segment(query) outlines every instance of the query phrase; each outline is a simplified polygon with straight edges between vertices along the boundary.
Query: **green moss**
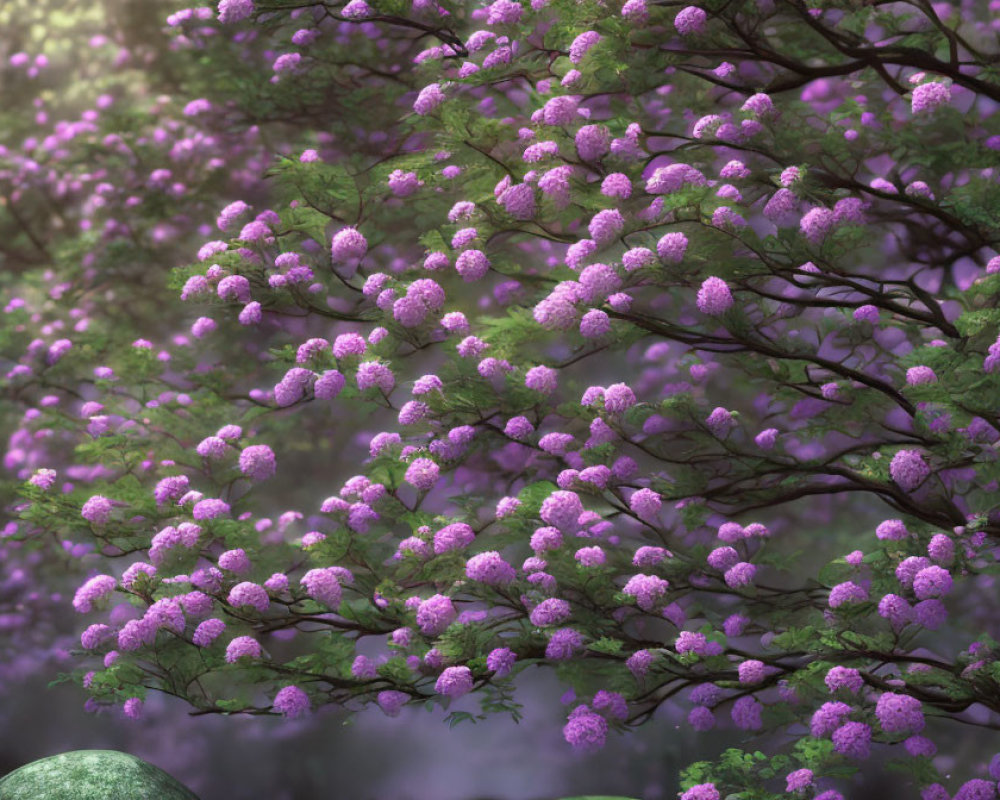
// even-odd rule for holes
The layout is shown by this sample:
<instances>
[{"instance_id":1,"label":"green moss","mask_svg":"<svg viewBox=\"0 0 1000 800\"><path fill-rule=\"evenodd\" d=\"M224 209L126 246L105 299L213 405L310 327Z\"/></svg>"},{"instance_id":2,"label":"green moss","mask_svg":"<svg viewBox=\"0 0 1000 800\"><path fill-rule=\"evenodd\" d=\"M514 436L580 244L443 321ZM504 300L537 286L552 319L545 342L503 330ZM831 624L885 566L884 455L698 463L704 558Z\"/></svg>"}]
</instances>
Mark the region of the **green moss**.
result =
<instances>
[{"instance_id":1,"label":"green moss","mask_svg":"<svg viewBox=\"0 0 1000 800\"><path fill-rule=\"evenodd\" d=\"M196 796L174 778L159 768L126 753L104 750L80 750L44 758L23 766L0 779L0 800L199 800Z\"/></svg>"}]
</instances>

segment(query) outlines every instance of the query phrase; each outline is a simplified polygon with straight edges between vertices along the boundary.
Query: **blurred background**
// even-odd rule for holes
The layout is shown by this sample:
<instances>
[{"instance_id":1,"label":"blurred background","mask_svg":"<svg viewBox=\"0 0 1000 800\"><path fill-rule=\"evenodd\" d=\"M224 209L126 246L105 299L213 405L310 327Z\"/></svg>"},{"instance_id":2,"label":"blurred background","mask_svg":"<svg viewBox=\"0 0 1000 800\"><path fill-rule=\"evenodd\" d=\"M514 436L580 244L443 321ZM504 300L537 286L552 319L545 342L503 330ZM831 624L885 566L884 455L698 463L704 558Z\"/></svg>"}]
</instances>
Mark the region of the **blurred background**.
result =
<instances>
[{"instance_id":1,"label":"blurred background","mask_svg":"<svg viewBox=\"0 0 1000 800\"><path fill-rule=\"evenodd\" d=\"M303 724L268 718L189 716L182 704L151 696L144 720L134 721L107 714L95 715L84 712L80 690L67 684L47 689L43 675L27 679L5 693L0 721L4 734L0 751L0 775L40 757L78 749L114 749L132 753L168 771L199 794L201 800L348 798L355 800L543 800L584 794L608 794L655 800L675 797L678 770L703 754L711 736L693 736L689 728L667 714L625 738L613 736L604 750L591 756L576 755L561 738L565 710L557 700L563 690L551 674L529 673L523 683L524 719L518 724L503 716L449 728L442 713L407 708L395 719L373 709L348 720L342 712L323 713Z\"/></svg>"}]
</instances>

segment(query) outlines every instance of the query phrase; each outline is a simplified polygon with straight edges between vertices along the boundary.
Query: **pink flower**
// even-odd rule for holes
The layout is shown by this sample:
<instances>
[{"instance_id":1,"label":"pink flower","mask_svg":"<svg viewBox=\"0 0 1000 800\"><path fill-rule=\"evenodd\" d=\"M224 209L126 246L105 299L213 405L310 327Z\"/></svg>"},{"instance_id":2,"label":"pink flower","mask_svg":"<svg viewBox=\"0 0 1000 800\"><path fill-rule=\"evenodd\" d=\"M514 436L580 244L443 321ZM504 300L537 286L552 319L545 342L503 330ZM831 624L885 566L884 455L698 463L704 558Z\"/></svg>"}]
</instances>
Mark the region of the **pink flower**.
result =
<instances>
[{"instance_id":1,"label":"pink flower","mask_svg":"<svg viewBox=\"0 0 1000 800\"><path fill-rule=\"evenodd\" d=\"M255 659L260 658L262 653L260 642L249 636L241 636L233 639L228 645L226 650L225 659L227 663L237 663L241 658Z\"/></svg>"},{"instance_id":2,"label":"pink flower","mask_svg":"<svg viewBox=\"0 0 1000 800\"><path fill-rule=\"evenodd\" d=\"M728 285L721 279L713 276L706 279L697 293L697 307L703 313L713 316L721 315L733 306L734 301Z\"/></svg>"},{"instance_id":3,"label":"pink flower","mask_svg":"<svg viewBox=\"0 0 1000 800\"><path fill-rule=\"evenodd\" d=\"M703 32L705 27L707 17L706 13L703 9L693 6L688 6L676 14L674 21L674 25L678 33L684 36L689 36L699 34Z\"/></svg>"}]
</instances>

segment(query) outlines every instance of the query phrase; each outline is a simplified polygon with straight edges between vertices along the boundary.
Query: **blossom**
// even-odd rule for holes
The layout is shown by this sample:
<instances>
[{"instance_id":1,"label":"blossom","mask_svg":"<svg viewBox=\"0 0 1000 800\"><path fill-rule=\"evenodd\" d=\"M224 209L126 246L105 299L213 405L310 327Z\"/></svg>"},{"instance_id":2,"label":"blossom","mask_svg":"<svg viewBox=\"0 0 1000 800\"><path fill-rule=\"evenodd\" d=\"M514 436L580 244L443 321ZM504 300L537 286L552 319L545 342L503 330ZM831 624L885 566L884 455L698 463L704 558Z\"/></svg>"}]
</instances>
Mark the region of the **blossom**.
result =
<instances>
[{"instance_id":1,"label":"blossom","mask_svg":"<svg viewBox=\"0 0 1000 800\"><path fill-rule=\"evenodd\" d=\"M632 564L635 566L654 566L672 555L664 548L656 546L641 546L636 551L633 557Z\"/></svg>"},{"instance_id":2,"label":"blossom","mask_svg":"<svg viewBox=\"0 0 1000 800\"><path fill-rule=\"evenodd\" d=\"M934 372L930 367L924 366L916 366L908 369L906 375L906 381L908 385L913 386L934 383L938 380Z\"/></svg>"},{"instance_id":3,"label":"blossom","mask_svg":"<svg viewBox=\"0 0 1000 800\"><path fill-rule=\"evenodd\" d=\"M483 278L490 268L490 264L486 256L481 250L471 249L462 252L456 260L455 265L456 270L466 282L472 282Z\"/></svg>"},{"instance_id":4,"label":"blossom","mask_svg":"<svg viewBox=\"0 0 1000 800\"><path fill-rule=\"evenodd\" d=\"M627 410L636 404L636 398L634 392L627 384L621 383L609 385L604 391L604 406L606 411L613 414L620 414Z\"/></svg>"},{"instance_id":5,"label":"blossom","mask_svg":"<svg viewBox=\"0 0 1000 800\"><path fill-rule=\"evenodd\" d=\"M922 484L930 475L931 471L919 451L903 449L897 452L892 459L889 469L891 478L905 491L912 491Z\"/></svg>"},{"instance_id":6,"label":"blossom","mask_svg":"<svg viewBox=\"0 0 1000 800\"><path fill-rule=\"evenodd\" d=\"M608 716L621 721L627 719L628 715L628 705L623 695L616 692L600 689L594 696L592 703L594 709Z\"/></svg>"},{"instance_id":7,"label":"blossom","mask_svg":"<svg viewBox=\"0 0 1000 800\"><path fill-rule=\"evenodd\" d=\"M667 580L654 575L638 574L630 578L622 590L623 594L635 597L639 608L648 612L653 611L657 603L666 593L669 584Z\"/></svg>"},{"instance_id":8,"label":"blossom","mask_svg":"<svg viewBox=\"0 0 1000 800\"><path fill-rule=\"evenodd\" d=\"M996 783L982 779L973 779L964 783L955 794L953 800L995 800L997 792Z\"/></svg>"},{"instance_id":9,"label":"blossom","mask_svg":"<svg viewBox=\"0 0 1000 800\"><path fill-rule=\"evenodd\" d=\"M769 199L763 210L764 216L779 227L784 227L794 223L798 201L794 193L789 189L781 188Z\"/></svg>"},{"instance_id":10,"label":"blossom","mask_svg":"<svg viewBox=\"0 0 1000 800\"><path fill-rule=\"evenodd\" d=\"M716 724L715 716L711 709L705 706L700 706L696 705L688 712L687 721L695 731L704 732L713 729Z\"/></svg>"},{"instance_id":11,"label":"blossom","mask_svg":"<svg viewBox=\"0 0 1000 800\"><path fill-rule=\"evenodd\" d=\"M697 169L687 164L677 163L664 167L657 168L652 175L646 182L645 189L650 194L660 195L671 194L678 191L686 184L694 186L704 186L707 182L705 176Z\"/></svg>"},{"instance_id":12,"label":"blossom","mask_svg":"<svg viewBox=\"0 0 1000 800\"><path fill-rule=\"evenodd\" d=\"M344 227L333 236L331 247L331 253L334 261L343 262L364 258L367 252L368 244L364 236L355 227Z\"/></svg>"},{"instance_id":13,"label":"blossom","mask_svg":"<svg viewBox=\"0 0 1000 800\"><path fill-rule=\"evenodd\" d=\"M437 636L450 626L457 616L457 612L450 598L441 594L437 594L421 602L417 608L416 617L417 624L421 632L428 636Z\"/></svg>"},{"instance_id":14,"label":"blossom","mask_svg":"<svg viewBox=\"0 0 1000 800\"><path fill-rule=\"evenodd\" d=\"M142 699L133 697L124 701L123 708L123 712L126 717L132 719L138 719L141 717L143 704Z\"/></svg>"},{"instance_id":15,"label":"blossom","mask_svg":"<svg viewBox=\"0 0 1000 800\"><path fill-rule=\"evenodd\" d=\"M755 443L760 449L767 450L773 449L775 443L778 435L778 430L774 428L768 428L758 434L754 439Z\"/></svg>"},{"instance_id":16,"label":"blossom","mask_svg":"<svg viewBox=\"0 0 1000 800\"><path fill-rule=\"evenodd\" d=\"M433 546L435 554L441 554L449 551L463 548L470 544L475 538L475 532L467 523L452 523L442 528L434 534Z\"/></svg>"},{"instance_id":17,"label":"blossom","mask_svg":"<svg viewBox=\"0 0 1000 800\"><path fill-rule=\"evenodd\" d=\"M265 588L252 582L243 582L234 586L229 593L227 602L234 607L249 606L254 608L261 613L265 612L269 606L269 599Z\"/></svg>"},{"instance_id":18,"label":"blossom","mask_svg":"<svg viewBox=\"0 0 1000 800\"><path fill-rule=\"evenodd\" d=\"M248 279L241 275L228 275L220 280L216 288L216 292L218 297L223 300L237 301L247 303L250 299L250 285Z\"/></svg>"},{"instance_id":19,"label":"blossom","mask_svg":"<svg viewBox=\"0 0 1000 800\"><path fill-rule=\"evenodd\" d=\"M275 73L292 72L299 66L302 57L300 53L286 53L277 57L273 63L272 68ZM244 239L249 238L241 235L239 238Z\"/></svg>"},{"instance_id":20,"label":"blossom","mask_svg":"<svg viewBox=\"0 0 1000 800\"><path fill-rule=\"evenodd\" d=\"M342 390L346 384L346 379L339 371L334 369L325 372L318 377L313 387L314 395L317 399L325 400L335 398Z\"/></svg>"},{"instance_id":21,"label":"blossom","mask_svg":"<svg viewBox=\"0 0 1000 800\"><path fill-rule=\"evenodd\" d=\"M809 210L800 220L800 230L805 238L811 243L818 244L834 229L836 222L833 210L819 206Z\"/></svg>"},{"instance_id":22,"label":"blossom","mask_svg":"<svg viewBox=\"0 0 1000 800\"><path fill-rule=\"evenodd\" d=\"M282 688L276 694L272 702L273 709L287 718L295 718L306 715L310 708L310 701L306 692L299 687L291 685Z\"/></svg>"},{"instance_id":23,"label":"blossom","mask_svg":"<svg viewBox=\"0 0 1000 800\"><path fill-rule=\"evenodd\" d=\"M625 225L624 216L616 209L606 209L598 212L589 223L588 230L592 239L600 246L609 244L621 235Z\"/></svg>"},{"instance_id":24,"label":"blossom","mask_svg":"<svg viewBox=\"0 0 1000 800\"><path fill-rule=\"evenodd\" d=\"M213 598L200 591L193 591L178 597L179 603L185 614L193 618L202 618L207 616L213 610L215 602Z\"/></svg>"},{"instance_id":25,"label":"blossom","mask_svg":"<svg viewBox=\"0 0 1000 800\"><path fill-rule=\"evenodd\" d=\"M521 17L523 9L520 4L511 0L496 0L487 7L487 25L513 24L517 23Z\"/></svg>"},{"instance_id":26,"label":"blossom","mask_svg":"<svg viewBox=\"0 0 1000 800\"><path fill-rule=\"evenodd\" d=\"M586 338L596 339L606 335L611 331L611 320L607 313L598 309L592 309L583 315L580 324L580 334Z\"/></svg>"},{"instance_id":27,"label":"blossom","mask_svg":"<svg viewBox=\"0 0 1000 800\"><path fill-rule=\"evenodd\" d=\"M114 631L107 625L96 623L87 627L81 635L81 646L85 649L91 650L97 648L114 636Z\"/></svg>"},{"instance_id":28,"label":"blossom","mask_svg":"<svg viewBox=\"0 0 1000 800\"><path fill-rule=\"evenodd\" d=\"M697 655L706 655L708 646L707 637L702 633L686 631L681 631L678 636L675 643L675 648L678 654L693 653Z\"/></svg>"},{"instance_id":29,"label":"blossom","mask_svg":"<svg viewBox=\"0 0 1000 800\"><path fill-rule=\"evenodd\" d=\"M575 64L579 64L587 52L601 40L601 36L596 32L591 30L579 34L572 42L569 49L569 57L571 62Z\"/></svg>"},{"instance_id":30,"label":"blossom","mask_svg":"<svg viewBox=\"0 0 1000 800\"><path fill-rule=\"evenodd\" d=\"M218 559L218 564L220 568L242 575L250 571L251 565L250 559L244 549L238 548L223 552Z\"/></svg>"},{"instance_id":31,"label":"blossom","mask_svg":"<svg viewBox=\"0 0 1000 800\"><path fill-rule=\"evenodd\" d=\"M509 648L503 647L491 650L486 659L487 669L494 672L497 677L502 677L510 673L518 656Z\"/></svg>"},{"instance_id":32,"label":"blossom","mask_svg":"<svg viewBox=\"0 0 1000 800\"><path fill-rule=\"evenodd\" d=\"M945 105L951 101L951 90L947 84L940 82L928 82L915 87L911 96L911 110L914 115L928 114Z\"/></svg>"},{"instance_id":33,"label":"blossom","mask_svg":"<svg viewBox=\"0 0 1000 800\"><path fill-rule=\"evenodd\" d=\"M466 574L469 579L496 586L511 582L515 577L515 572L513 567L503 559L497 551L488 551L471 557L466 563Z\"/></svg>"},{"instance_id":34,"label":"blossom","mask_svg":"<svg viewBox=\"0 0 1000 800\"><path fill-rule=\"evenodd\" d=\"M530 389L537 391L544 394L550 394L555 391L557 386L558 374L554 369L544 366L534 366L528 370L525 376L525 386Z\"/></svg>"},{"instance_id":35,"label":"blossom","mask_svg":"<svg viewBox=\"0 0 1000 800\"><path fill-rule=\"evenodd\" d=\"M407 483L422 491L427 491L434 487L440 475L440 468L433 460L426 458L416 458L409 466L404 476Z\"/></svg>"},{"instance_id":36,"label":"blossom","mask_svg":"<svg viewBox=\"0 0 1000 800\"><path fill-rule=\"evenodd\" d=\"M756 573L756 566L748 562L739 562L730 568L724 573L724 580L727 585L732 588L737 588L748 585L752 583Z\"/></svg>"},{"instance_id":37,"label":"blossom","mask_svg":"<svg viewBox=\"0 0 1000 800\"><path fill-rule=\"evenodd\" d=\"M139 649L143 646L152 644L155 639L157 628L143 620L130 619L126 622L118 633L117 643L120 650L131 652Z\"/></svg>"},{"instance_id":38,"label":"blossom","mask_svg":"<svg viewBox=\"0 0 1000 800\"><path fill-rule=\"evenodd\" d=\"M945 564L950 563L954 558L954 543L946 534L935 534L931 539L928 545L928 555L935 561Z\"/></svg>"},{"instance_id":39,"label":"blossom","mask_svg":"<svg viewBox=\"0 0 1000 800\"><path fill-rule=\"evenodd\" d=\"M868 208L868 203L861 199L856 197L847 197L839 199L834 205L833 210L835 224L855 225L860 226L866 224L865 210Z\"/></svg>"},{"instance_id":40,"label":"blossom","mask_svg":"<svg viewBox=\"0 0 1000 800\"><path fill-rule=\"evenodd\" d=\"M674 25L678 33L684 36L689 36L699 34L703 32L705 27L707 17L706 13L703 9L693 6L688 6L679 11L674 19Z\"/></svg>"},{"instance_id":41,"label":"blossom","mask_svg":"<svg viewBox=\"0 0 1000 800\"><path fill-rule=\"evenodd\" d=\"M466 666L446 667L437 680L435 686L435 692L453 698L458 698L470 692L473 686L473 681L471 670Z\"/></svg>"},{"instance_id":42,"label":"blossom","mask_svg":"<svg viewBox=\"0 0 1000 800\"><path fill-rule=\"evenodd\" d=\"M831 589L828 601L829 608L836 608L849 603L865 602L868 598L868 593L866 589L851 581L847 581L836 585Z\"/></svg>"},{"instance_id":43,"label":"blossom","mask_svg":"<svg viewBox=\"0 0 1000 800\"><path fill-rule=\"evenodd\" d=\"M111 595L117 586L117 581L110 575L98 575L89 579L77 589L72 602L74 609L79 613L86 613L91 611L94 604Z\"/></svg>"},{"instance_id":44,"label":"blossom","mask_svg":"<svg viewBox=\"0 0 1000 800\"><path fill-rule=\"evenodd\" d=\"M351 667L351 672L352 676L360 680L367 680L374 679L377 675L376 666L374 662L365 655L358 655L354 660Z\"/></svg>"},{"instance_id":45,"label":"blossom","mask_svg":"<svg viewBox=\"0 0 1000 800\"><path fill-rule=\"evenodd\" d=\"M536 208L534 189L532 185L525 183L508 187L498 198L498 203L516 220L528 220L534 217Z\"/></svg>"},{"instance_id":46,"label":"blossom","mask_svg":"<svg viewBox=\"0 0 1000 800\"><path fill-rule=\"evenodd\" d=\"M763 725L761 716L763 707L751 694L740 698L735 702L731 710L731 717L735 725L742 730L759 730Z\"/></svg>"},{"instance_id":47,"label":"blossom","mask_svg":"<svg viewBox=\"0 0 1000 800\"><path fill-rule=\"evenodd\" d=\"M376 700L379 706L387 716L392 717L398 716L401 708L411 697L404 692L393 690L385 690L378 693Z\"/></svg>"},{"instance_id":48,"label":"blossom","mask_svg":"<svg viewBox=\"0 0 1000 800\"><path fill-rule=\"evenodd\" d=\"M583 510L582 502L576 493L569 491L556 491L551 494L542 502L539 514L543 521L557 528L566 529L574 526Z\"/></svg>"},{"instance_id":49,"label":"blossom","mask_svg":"<svg viewBox=\"0 0 1000 800\"><path fill-rule=\"evenodd\" d=\"M606 555L603 549L599 546L592 546L578 549L574 555L575 560L579 562L583 567L600 566L604 564L606 560Z\"/></svg>"},{"instance_id":50,"label":"blossom","mask_svg":"<svg viewBox=\"0 0 1000 800\"><path fill-rule=\"evenodd\" d=\"M374 12L365 0L350 0L341 10L341 14L344 18L353 20L362 19L372 16Z\"/></svg>"},{"instance_id":51,"label":"blossom","mask_svg":"<svg viewBox=\"0 0 1000 800\"><path fill-rule=\"evenodd\" d=\"M367 344L362 336L354 331L336 336L332 348L332 353L338 359L343 359L352 356L356 356L364 354L367 349Z\"/></svg>"},{"instance_id":52,"label":"blossom","mask_svg":"<svg viewBox=\"0 0 1000 800\"><path fill-rule=\"evenodd\" d=\"M621 13L624 18L635 23L642 23L646 21L649 15L646 0L626 0L621 9Z\"/></svg>"},{"instance_id":53,"label":"blossom","mask_svg":"<svg viewBox=\"0 0 1000 800\"><path fill-rule=\"evenodd\" d=\"M890 621L893 626L897 628L901 627L910 621L912 617L912 608L905 598L895 594L887 594L880 599L878 606L878 611L880 616Z\"/></svg>"},{"instance_id":54,"label":"blossom","mask_svg":"<svg viewBox=\"0 0 1000 800\"><path fill-rule=\"evenodd\" d=\"M924 728L924 720L920 701L911 696L890 692L883 692L876 703L875 713L880 725L885 732L890 733L904 732L913 733L918 732Z\"/></svg>"},{"instance_id":55,"label":"blossom","mask_svg":"<svg viewBox=\"0 0 1000 800\"><path fill-rule=\"evenodd\" d=\"M943 596L950 592L953 582L951 574L945 569L935 564L924 568L917 572L913 578L912 586L918 600L925 600L929 598Z\"/></svg>"},{"instance_id":56,"label":"blossom","mask_svg":"<svg viewBox=\"0 0 1000 800\"><path fill-rule=\"evenodd\" d=\"M244 658L249 658L253 659L260 658L262 654L261 645L257 640L249 636L241 636L233 639L227 646L225 656L226 663L235 663Z\"/></svg>"},{"instance_id":57,"label":"blossom","mask_svg":"<svg viewBox=\"0 0 1000 800\"><path fill-rule=\"evenodd\" d=\"M751 96L745 101L740 110L745 112L749 112L759 116L766 116L774 111L774 107L772 99L766 94L762 93L758 93Z\"/></svg>"},{"instance_id":58,"label":"blossom","mask_svg":"<svg viewBox=\"0 0 1000 800\"><path fill-rule=\"evenodd\" d=\"M83 505L81 509L81 516L89 522L96 525L104 525L108 523L110 519L113 507L113 502L109 499L100 495L94 495L87 500Z\"/></svg>"},{"instance_id":59,"label":"blossom","mask_svg":"<svg viewBox=\"0 0 1000 800\"><path fill-rule=\"evenodd\" d=\"M363 391L369 389L376 388L385 394L391 392L395 384L395 378L390 368L378 361L366 361L359 365L355 378L358 389Z\"/></svg>"},{"instance_id":60,"label":"blossom","mask_svg":"<svg viewBox=\"0 0 1000 800\"><path fill-rule=\"evenodd\" d=\"M672 232L666 234L658 240L656 248L657 253L662 260L668 263L677 264L683 260L688 244L688 239L682 232Z\"/></svg>"},{"instance_id":61,"label":"blossom","mask_svg":"<svg viewBox=\"0 0 1000 800\"><path fill-rule=\"evenodd\" d=\"M853 709L847 703L839 702L827 702L821 705L812 715L810 726L811 735L818 738L825 736L840 726L843 720Z\"/></svg>"},{"instance_id":62,"label":"blossom","mask_svg":"<svg viewBox=\"0 0 1000 800\"><path fill-rule=\"evenodd\" d=\"M221 589L222 581L224 576L222 572L214 566L207 568L200 568L194 571L191 575L191 584L197 588L207 592L219 592Z\"/></svg>"},{"instance_id":63,"label":"blossom","mask_svg":"<svg viewBox=\"0 0 1000 800\"><path fill-rule=\"evenodd\" d=\"M548 550L556 550L562 545L563 541L562 533L557 528L551 527L543 527L535 530L530 539L530 546L537 554Z\"/></svg>"},{"instance_id":64,"label":"blossom","mask_svg":"<svg viewBox=\"0 0 1000 800\"><path fill-rule=\"evenodd\" d=\"M263 481L273 476L275 472L275 455L272 449L266 445L255 445L245 448L241 453L239 459L239 468L243 474L255 481Z\"/></svg>"},{"instance_id":65,"label":"blossom","mask_svg":"<svg viewBox=\"0 0 1000 800\"><path fill-rule=\"evenodd\" d=\"M571 123L577 118L578 99L568 95L561 95L549 99L541 109L541 116L544 124L552 126L563 126Z\"/></svg>"},{"instance_id":66,"label":"blossom","mask_svg":"<svg viewBox=\"0 0 1000 800\"><path fill-rule=\"evenodd\" d=\"M681 794L679 800L720 800L720 794L714 783L701 783L693 786Z\"/></svg>"},{"instance_id":67,"label":"blossom","mask_svg":"<svg viewBox=\"0 0 1000 800\"><path fill-rule=\"evenodd\" d=\"M876 528L876 537L882 540L904 540L909 534L902 520L896 519L882 521Z\"/></svg>"},{"instance_id":68,"label":"blossom","mask_svg":"<svg viewBox=\"0 0 1000 800\"><path fill-rule=\"evenodd\" d=\"M539 603L531 612L529 616L531 623L537 627L545 627L559 624L566 621L571 613L570 603L560 598L549 598Z\"/></svg>"},{"instance_id":69,"label":"blossom","mask_svg":"<svg viewBox=\"0 0 1000 800\"><path fill-rule=\"evenodd\" d=\"M615 172L607 175L603 180L601 186L601 194L607 197L618 199L628 199L632 193L632 183L629 177L623 173Z\"/></svg>"},{"instance_id":70,"label":"blossom","mask_svg":"<svg viewBox=\"0 0 1000 800\"><path fill-rule=\"evenodd\" d=\"M825 676L824 681L828 689L833 692L839 689L845 689L856 694L864 687L864 681L859 671L855 669L837 665L831 668Z\"/></svg>"},{"instance_id":71,"label":"blossom","mask_svg":"<svg viewBox=\"0 0 1000 800\"><path fill-rule=\"evenodd\" d=\"M740 683L745 684L754 684L759 683L765 678L765 666L762 661L755 659L747 659L739 664L737 670Z\"/></svg>"},{"instance_id":72,"label":"blossom","mask_svg":"<svg viewBox=\"0 0 1000 800\"><path fill-rule=\"evenodd\" d=\"M155 576L158 570L152 565L140 561L132 564L126 569L122 576L121 583L124 589L133 590L139 578L143 575L147 576L146 580Z\"/></svg>"},{"instance_id":73,"label":"blossom","mask_svg":"<svg viewBox=\"0 0 1000 800\"><path fill-rule=\"evenodd\" d=\"M201 457L218 460L225 456L227 446L225 441L216 436L210 436L201 441L195 450Z\"/></svg>"},{"instance_id":74,"label":"blossom","mask_svg":"<svg viewBox=\"0 0 1000 800\"><path fill-rule=\"evenodd\" d=\"M814 774L811 769L803 768L789 773L786 777L786 792L796 792L805 790L812 786Z\"/></svg>"},{"instance_id":75,"label":"blossom","mask_svg":"<svg viewBox=\"0 0 1000 800\"><path fill-rule=\"evenodd\" d=\"M629 498L629 505L631 510L638 516L643 519L650 520L658 513L661 507L662 503L660 495L656 492L647 488L635 491Z\"/></svg>"},{"instance_id":76,"label":"blossom","mask_svg":"<svg viewBox=\"0 0 1000 800\"><path fill-rule=\"evenodd\" d=\"M599 749L604 746L608 728L608 724L604 717L594 712L587 705L580 705L571 712L563 729L563 737L575 750L583 752L591 752Z\"/></svg>"},{"instance_id":77,"label":"blossom","mask_svg":"<svg viewBox=\"0 0 1000 800\"><path fill-rule=\"evenodd\" d=\"M426 115L444 102L445 97L440 86L436 83L432 83L422 89L419 93L413 105L414 111L419 115Z\"/></svg>"},{"instance_id":78,"label":"blossom","mask_svg":"<svg viewBox=\"0 0 1000 800\"><path fill-rule=\"evenodd\" d=\"M559 156L558 142L548 140L532 144L525 148L521 158L526 162L533 163ZM571 166L557 173L551 170L545 174L550 176L550 180L559 183L561 178L565 179ZM547 188L543 181L539 179L539 189L548 194L559 194L559 187L552 185Z\"/></svg>"},{"instance_id":79,"label":"blossom","mask_svg":"<svg viewBox=\"0 0 1000 800\"><path fill-rule=\"evenodd\" d=\"M716 548L709 553L706 560L709 566L724 572L741 560L738 551L731 547L725 546Z\"/></svg>"},{"instance_id":80,"label":"blossom","mask_svg":"<svg viewBox=\"0 0 1000 800\"><path fill-rule=\"evenodd\" d=\"M644 676L655 658L654 654L647 650L639 650L632 654L626 661L626 667L632 672L633 676L638 679Z\"/></svg>"},{"instance_id":81,"label":"blossom","mask_svg":"<svg viewBox=\"0 0 1000 800\"><path fill-rule=\"evenodd\" d=\"M834 730L832 738L835 751L855 759L865 759L869 757L872 732L869 726L861 722L848 722Z\"/></svg>"},{"instance_id":82,"label":"blossom","mask_svg":"<svg viewBox=\"0 0 1000 800\"><path fill-rule=\"evenodd\" d=\"M721 279L713 276L706 279L702 284L697 295L697 307L703 313L713 316L717 316L722 314L734 305L734 301L728 285Z\"/></svg>"},{"instance_id":83,"label":"blossom","mask_svg":"<svg viewBox=\"0 0 1000 800\"><path fill-rule=\"evenodd\" d=\"M397 197L407 197L415 193L424 184L419 179L415 172L405 172L399 168L391 172L388 178L388 186L391 192Z\"/></svg>"},{"instance_id":84,"label":"blossom","mask_svg":"<svg viewBox=\"0 0 1000 800\"><path fill-rule=\"evenodd\" d=\"M546 647L545 658L555 660L569 660L583 644L583 635L571 628L562 628L552 633Z\"/></svg>"},{"instance_id":85,"label":"blossom","mask_svg":"<svg viewBox=\"0 0 1000 800\"><path fill-rule=\"evenodd\" d=\"M224 24L228 24L241 21L252 15L254 11L254 4L253 0L219 0L218 9L218 20Z\"/></svg>"},{"instance_id":86,"label":"blossom","mask_svg":"<svg viewBox=\"0 0 1000 800\"><path fill-rule=\"evenodd\" d=\"M723 407L716 407L706 419L705 422L706 426L712 434L718 438L724 438L735 423L732 413Z\"/></svg>"},{"instance_id":87,"label":"blossom","mask_svg":"<svg viewBox=\"0 0 1000 800\"><path fill-rule=\"evenodd\" d=\"M342 591L338 576L337 568L332 567L315 568L308 571L300 580L300 585L304 587L309 597L316 601L325 605L334 610L339 607L342 596Z\"/></svg>"}]
</instances>

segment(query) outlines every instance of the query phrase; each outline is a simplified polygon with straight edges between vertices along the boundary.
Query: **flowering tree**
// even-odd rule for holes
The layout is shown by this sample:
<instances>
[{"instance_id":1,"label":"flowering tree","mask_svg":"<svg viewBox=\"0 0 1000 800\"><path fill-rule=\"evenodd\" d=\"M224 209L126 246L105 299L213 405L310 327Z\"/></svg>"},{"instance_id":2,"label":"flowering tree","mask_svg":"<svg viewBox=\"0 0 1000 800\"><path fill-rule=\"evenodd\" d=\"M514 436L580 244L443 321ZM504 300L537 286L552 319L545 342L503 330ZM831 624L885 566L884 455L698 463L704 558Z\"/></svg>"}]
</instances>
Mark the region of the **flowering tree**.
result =
<instances>
[{"instance_id":1,"label":"flowering tree","mask_svg":"<svg viewBox=\"0 0 1000 800\"><path fill-rule=\"evenodd\" d=\"M229 164L238 183L166 192L192 198L162 260L182 241L197 260L171 279L191 318L135 314L127 340L110 329L118 318L74 296L66 316L101 320L68 332L22 298L7 307L25 344L7 373L7 389L30 408L13 431L7 465L26 481L9 538L28 551L86 539L79 563L91 570L71 601L85 621L79 677L95 706L115 703L137 716L150 689L183 698L198 713L303 715L326 704L396 713L405 704L447 705L476 694L483 711L517 714L515 675L533 666L553 669L578 697L562 731L569 745L586 751L673 704L696 732L728 725L748 740L685 771L683 800L794 795L835 800L868 758L903 770L923 798L948 798L946 757L959 729L1000 725L1000 671L990 604L1000 519L991 499L997 485L998 242L996 29L984 4L746 2L714 0L703 5L496 0L491 5L221 0L217 8L178 10L167 19L186 97L176 123L213 131L202 162L178 158L194 177ZM109 194L124 204L104 221L106 238L139 222L164 225L155 192L178 178L139 171L128 158L108 165ZM967 746L955 798L994 798L1000 769L982 738ZM71 286L116 279L110 259ZM36 185L18 160L10 184ZM58 491L59 469L79 482ZM461 702L452 721L476 718Z\"/></svg>"}]
</instances>

